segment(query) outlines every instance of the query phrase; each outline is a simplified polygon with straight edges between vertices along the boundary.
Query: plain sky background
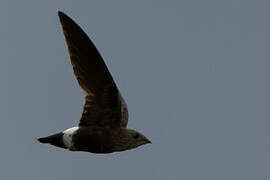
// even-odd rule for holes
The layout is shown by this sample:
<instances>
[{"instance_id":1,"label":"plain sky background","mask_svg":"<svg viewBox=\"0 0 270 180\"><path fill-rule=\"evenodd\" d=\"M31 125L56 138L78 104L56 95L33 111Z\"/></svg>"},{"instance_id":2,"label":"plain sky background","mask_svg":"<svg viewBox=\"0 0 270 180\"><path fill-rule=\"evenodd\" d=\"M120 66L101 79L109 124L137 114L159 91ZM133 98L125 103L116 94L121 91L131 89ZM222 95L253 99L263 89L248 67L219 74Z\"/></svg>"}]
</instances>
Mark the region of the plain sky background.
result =
<instances>
[{"instance_id":1,"label":"plain sky background","mask_svg":"<svg viewBox=\"0 0 270 180\"><path fill-rule=\"evenodd\" d=\"M133 1L119 0L58 0L48 1L26 0L6 0L0 2L0 80L1 84L0 97L0 179L59 180L86 179L105 180L166 180L270 180L270 1L254 0L140 0ZM63 11L77 22L93 40L103 57L129 107L130 117L128 126L138 130L147 136L153 143L125 152L102 155L80 152L71 152L51 146L37 143L36 138L58 132L77 125L81 115L84 98L74 77L62 31L57 14L58 9Z\"/></svg>"}]
</instances>

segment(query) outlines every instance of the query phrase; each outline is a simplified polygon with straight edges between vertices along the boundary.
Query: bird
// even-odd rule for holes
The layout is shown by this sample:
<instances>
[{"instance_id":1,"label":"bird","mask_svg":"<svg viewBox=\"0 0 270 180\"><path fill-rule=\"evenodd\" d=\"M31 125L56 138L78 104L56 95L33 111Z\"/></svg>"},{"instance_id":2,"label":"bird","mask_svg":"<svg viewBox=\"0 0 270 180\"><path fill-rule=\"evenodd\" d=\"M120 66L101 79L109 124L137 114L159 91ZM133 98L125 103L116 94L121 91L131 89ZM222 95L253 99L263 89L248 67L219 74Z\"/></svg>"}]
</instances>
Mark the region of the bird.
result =
<instances>
[{"instance_id":1,"label":"bird","mask_svg":"<svg viewBox=\"0 0 270 180\"><path fill-rule=\"evenodd\" d=\"M59 133L36 139L41 143L47 143L54 146L72 151L83 151L85 152L106 154L108 153L119 152L136 148L142 145L151 143L151 141L141 133L135 130L127 128L128 120L128 109L125 101L118 89L103 59L93 43L79 25L64 13L58 10L58 14L69 53L74 74L76 77L79 85L85 95L85 102L80 120L78 126L67 129Z\"/></svg>"}]
</instances>

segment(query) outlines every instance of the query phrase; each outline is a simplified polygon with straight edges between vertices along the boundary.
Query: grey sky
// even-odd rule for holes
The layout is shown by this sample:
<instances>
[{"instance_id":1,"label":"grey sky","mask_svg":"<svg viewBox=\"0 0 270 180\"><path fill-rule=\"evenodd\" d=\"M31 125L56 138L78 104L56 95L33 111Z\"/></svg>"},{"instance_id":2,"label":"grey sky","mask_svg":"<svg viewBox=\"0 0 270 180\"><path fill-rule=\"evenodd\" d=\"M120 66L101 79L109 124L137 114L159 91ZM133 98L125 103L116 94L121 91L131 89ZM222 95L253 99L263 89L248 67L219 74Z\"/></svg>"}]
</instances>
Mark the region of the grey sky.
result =
<instances>
[{"instance_id":1,"label":"grey sky","mask_svg":"<svg viewBox=\"0 0 270 180\"><path fill-rule=\"evenodd\" d=\"M0 2L1 37L0 46L1 50L0 73L1 88L0 114L1 120L0 133L1 151L0 149L0 179L25 179L36 180L61 179L66 180L77 179L101 179L138 180L149 179L162 180L166 179L201 180L270 180L270 174L270 52L270 2L259 0L205 0L157 1L143 0L131 1L117 0L113 1L97 0L80 1L66 0L45 1L27 0L21 1L10 0ZM129 127L136 129L146 135L154 143L129 151L104 155L100 155L81 152L71 152L35 142L35 138L47 135L77 125L81 115L83 103L83 94L79 88L73 74L65 41L57 15L59 9L71 17L81 26L94 42L102 55L129 107L130 116Z\"/></svg>"}]
</instances>

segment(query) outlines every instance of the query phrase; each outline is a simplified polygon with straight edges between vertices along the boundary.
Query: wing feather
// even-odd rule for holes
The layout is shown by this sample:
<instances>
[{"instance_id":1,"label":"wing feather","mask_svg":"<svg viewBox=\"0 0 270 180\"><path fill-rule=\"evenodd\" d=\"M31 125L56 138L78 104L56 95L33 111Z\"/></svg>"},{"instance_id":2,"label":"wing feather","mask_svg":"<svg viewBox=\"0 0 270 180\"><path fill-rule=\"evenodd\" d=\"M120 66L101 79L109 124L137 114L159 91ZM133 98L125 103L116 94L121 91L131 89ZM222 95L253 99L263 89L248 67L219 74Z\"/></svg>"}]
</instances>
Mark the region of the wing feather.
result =
<instances>
[{"instance_id":1,"label":"wing feather","mask_svg":"<svg viewBox=\"0 0 270 180\"><path fill-rule=\"evenodd\" d=\"M85 33L73 20L63 13L59 12L58 14L61 22L65 38L68 48L70 56L71 62L74 72L79 84L86 96L82 116L80 121L79 126L108 126L115 127L126 126L128 117L127 112L127 106L118 90L118 89L112 77L101 56L95 46Z\"/></svg>"}]
</instances>

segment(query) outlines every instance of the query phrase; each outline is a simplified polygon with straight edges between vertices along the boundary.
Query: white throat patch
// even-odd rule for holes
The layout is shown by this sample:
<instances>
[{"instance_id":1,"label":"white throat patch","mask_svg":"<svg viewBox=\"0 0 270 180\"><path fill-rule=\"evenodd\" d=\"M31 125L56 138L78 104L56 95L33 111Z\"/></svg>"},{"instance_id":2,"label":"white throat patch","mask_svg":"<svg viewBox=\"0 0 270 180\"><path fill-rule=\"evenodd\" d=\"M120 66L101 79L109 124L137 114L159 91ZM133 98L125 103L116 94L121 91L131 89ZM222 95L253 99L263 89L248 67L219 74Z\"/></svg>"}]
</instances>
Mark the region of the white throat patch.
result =
<instances>
[{"instance_id":1,"label":"white throat patch","mask_svg":"<svg viewBox=\"0 0 270 180\"><path fill-rule=\"evenodd\" d=\"M68 129L62 132L64 133L63 137L63 142L66 147L71 150L73 147L72 137L76 131L77 131L79 127L73 127Z\"/></svg>"}]
</instances>

